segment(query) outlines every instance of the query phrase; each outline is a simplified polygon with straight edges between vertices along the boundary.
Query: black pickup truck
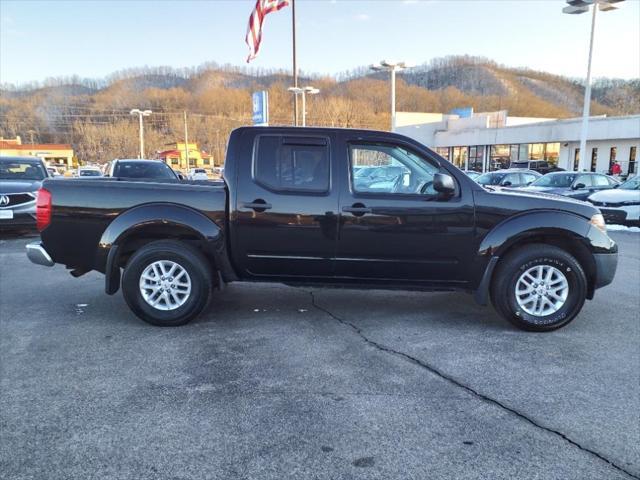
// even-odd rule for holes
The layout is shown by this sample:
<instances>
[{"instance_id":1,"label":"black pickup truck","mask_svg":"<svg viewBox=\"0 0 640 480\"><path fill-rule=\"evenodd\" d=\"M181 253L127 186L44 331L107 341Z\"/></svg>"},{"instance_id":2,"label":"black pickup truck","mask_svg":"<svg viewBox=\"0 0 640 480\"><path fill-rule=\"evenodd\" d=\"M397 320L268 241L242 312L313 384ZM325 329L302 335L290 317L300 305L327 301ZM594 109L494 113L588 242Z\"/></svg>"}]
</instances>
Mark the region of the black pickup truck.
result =
<instances>
[{"instance_id":1,"label":"black pickup truck","mask_svg":"<svg viewBox=\"0 0 640 480\"><path fill-rule=\"evenodd\" d=\"M617 266L617 245L607 236L604 221L598 209L586 203L555 196L481 186L425 146L409 138L392 133L349 129L248 127L235 130L230 136L223 182L144 181L119 178L84 180L45 180L37 201L37 220L42 240L26 247L30 260L41 265L65 264L76 277L94 269L105 274L107 295L120 289L134 314L153 325L172 326L185 324L206 308L213 290L230 281L280 282L294 285L392 289L459 290L473 293L479 305L491 302L502 316L524 330L547 331L566 325L579 313L586 299L593 299L595 289L611 283ZM358 175L373 168L384 169L384 175Z\"/></svg>"}]
</instances>

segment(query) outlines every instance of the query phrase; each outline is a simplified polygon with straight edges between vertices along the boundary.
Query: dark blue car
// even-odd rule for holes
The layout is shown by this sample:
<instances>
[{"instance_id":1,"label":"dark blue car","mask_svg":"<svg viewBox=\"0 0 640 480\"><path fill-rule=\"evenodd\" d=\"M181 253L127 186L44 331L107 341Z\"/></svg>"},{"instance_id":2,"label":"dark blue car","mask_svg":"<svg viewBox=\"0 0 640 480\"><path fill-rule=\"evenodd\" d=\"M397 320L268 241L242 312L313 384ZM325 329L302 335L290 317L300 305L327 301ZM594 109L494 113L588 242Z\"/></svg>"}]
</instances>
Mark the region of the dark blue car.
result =
<instances>
[{"instance_id":1,"label":"dark blue car","mask_svg":"<svg viewBox=\"0 0 640 480\"><path fill-rule=\"evenodd\" d=\"M533 182L530 186L522 188L522 190L548 193L566 196L580 200L585 200L592 194L599 191L614 188L619 182L613 178L603 174L588 172L556 172L547 174Z\"/></svg>"}]
</instances>

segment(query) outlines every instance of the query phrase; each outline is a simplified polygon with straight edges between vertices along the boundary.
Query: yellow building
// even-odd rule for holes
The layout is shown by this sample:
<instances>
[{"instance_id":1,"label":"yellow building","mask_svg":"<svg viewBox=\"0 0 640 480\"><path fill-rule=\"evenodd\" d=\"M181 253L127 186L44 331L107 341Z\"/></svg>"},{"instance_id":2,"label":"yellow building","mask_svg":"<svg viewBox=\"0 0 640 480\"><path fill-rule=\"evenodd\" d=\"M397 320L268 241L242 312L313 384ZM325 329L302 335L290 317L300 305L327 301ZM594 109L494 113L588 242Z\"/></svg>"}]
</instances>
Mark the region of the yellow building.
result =
<instances>
[{"instance_id":1,"label":"yellow building","mask_svg":"<svg viewBox=\"0 0 640 480\"><path fill-rule=\"evenodd\" d=\"M77 168L78 163L70 144L23 144L19 136L14 139L8 139L0 138L0 156L21 156L38 157L44 160L48 166L53 166L65 169Z\"/></svg>"},{"instance_id":2,"label":"yellow building","mask_svg":"<svg viewBox=\"0 0 640 480\"><path fill-rule=\"evenodd\" d=\"M187 152L184 142L178 142L173 144L169 144L170 149L156 153L157 158L162 160L174 169L187 173L190 168L204 168L210 171L213 166L213 160L211 155L206 152L199 149L197 143L188 143L188 165L187 162Z\"/></svg>"}]
</instances>

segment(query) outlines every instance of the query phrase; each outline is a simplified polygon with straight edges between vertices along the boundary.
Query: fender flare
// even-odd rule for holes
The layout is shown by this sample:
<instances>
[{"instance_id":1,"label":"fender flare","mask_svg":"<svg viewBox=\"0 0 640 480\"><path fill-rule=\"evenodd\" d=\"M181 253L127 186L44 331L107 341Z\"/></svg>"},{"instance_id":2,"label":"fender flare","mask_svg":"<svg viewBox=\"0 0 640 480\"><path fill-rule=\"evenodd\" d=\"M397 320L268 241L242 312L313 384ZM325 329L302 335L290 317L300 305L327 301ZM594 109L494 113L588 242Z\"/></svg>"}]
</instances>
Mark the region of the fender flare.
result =
<instances>
[{"instance_id":1,"label":"fender flare","mask_svg":"<svg viewBox=\"0 0 640 480\"><path fill-rule=\"evenodd\" d=\"M120 285L120 274L119 261L120 249L127 240L133 237L139 232L151 226L161 226L167 228L175 227L189 230L202 241L205 252L213 256L217 264L226 266L228 262L225 239L222 230L213 220L202 213L185 206L168 203L156 202L136 206L120 214L111 222L103 233L99 242L95 262L96 269L105 273L105 292L110 295L116 293Z\"/></svg>"},{"instance_id":2,"label":"fender flare","mask_svg":"<svg viewBox=\"0 0 640 480\"><path fill-rule=\"evenodd\" d=\"M546 210L525 211L515 216L506 219L494 227L483 239L480 244L475 258L473 272L473 282L476 286L474 296L477 303L484 306L488 303L489 292L494 271L502 255L515 244L532 237L546 235L577 239L587 240L591 225L587 219L576 214L564 211L546 209Z\"/></svg>"}]
</instances>

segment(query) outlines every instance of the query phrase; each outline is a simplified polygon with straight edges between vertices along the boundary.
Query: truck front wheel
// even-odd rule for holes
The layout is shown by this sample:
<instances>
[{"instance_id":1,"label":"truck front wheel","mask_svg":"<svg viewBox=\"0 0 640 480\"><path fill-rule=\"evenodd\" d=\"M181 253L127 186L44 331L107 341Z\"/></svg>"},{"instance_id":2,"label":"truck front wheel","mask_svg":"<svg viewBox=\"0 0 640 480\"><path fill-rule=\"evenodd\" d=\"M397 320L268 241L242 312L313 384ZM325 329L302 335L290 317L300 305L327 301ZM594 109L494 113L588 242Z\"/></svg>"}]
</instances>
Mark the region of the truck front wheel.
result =
<instances>
[{"instance_id":1,"label":"truck front wheel","mask_svg":"<svg viewBox=\"0 0 640 480\"><path fill-rule=\"evenodd\" d=\"M579 262L566 251L554 246L541 244L528 244L514 251L498 264L491 290L492 303L498 312L506 319L519 328L531 331L550 331L563 327L572 321L582 309L587 294L587 282L585 274Z\"/></svg>"},{"instance_id":2,"label":"truck front wheel","mask_svg":"<svg viewBox=\"0 0 640 480\"><path fill-rule=\"evenodd\" d=\"M209 263L201 252L187 244L177 241L156 241L146 245L134 253L129 260L124 271L122 284L125 301L134 313L145 322L158 326L178 326L186 324L200 313L207 305L212 289L212 278Z\"/></svg>"}]
</instances>

